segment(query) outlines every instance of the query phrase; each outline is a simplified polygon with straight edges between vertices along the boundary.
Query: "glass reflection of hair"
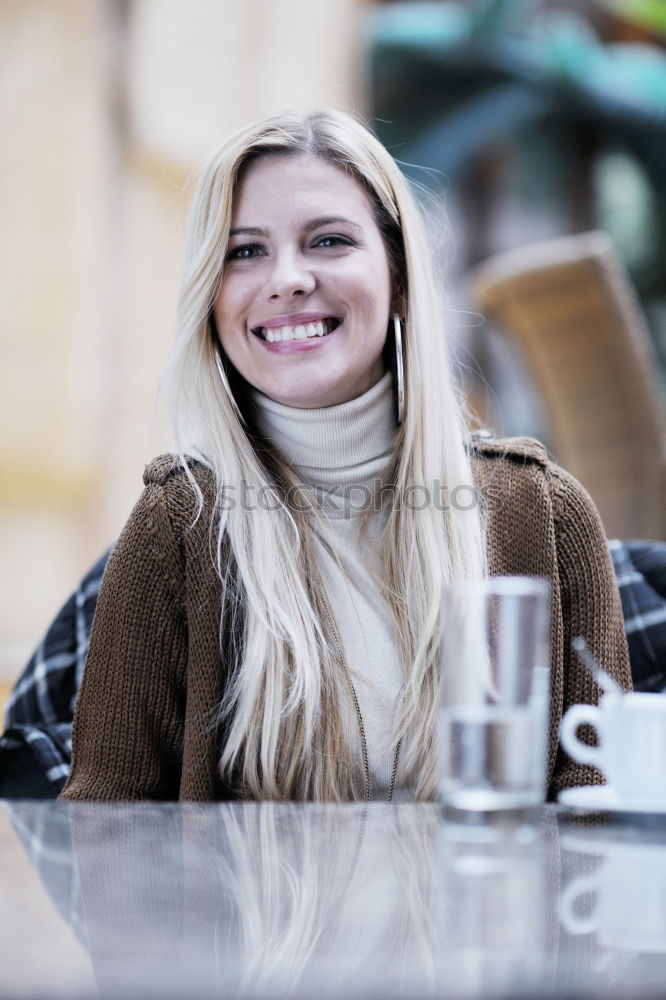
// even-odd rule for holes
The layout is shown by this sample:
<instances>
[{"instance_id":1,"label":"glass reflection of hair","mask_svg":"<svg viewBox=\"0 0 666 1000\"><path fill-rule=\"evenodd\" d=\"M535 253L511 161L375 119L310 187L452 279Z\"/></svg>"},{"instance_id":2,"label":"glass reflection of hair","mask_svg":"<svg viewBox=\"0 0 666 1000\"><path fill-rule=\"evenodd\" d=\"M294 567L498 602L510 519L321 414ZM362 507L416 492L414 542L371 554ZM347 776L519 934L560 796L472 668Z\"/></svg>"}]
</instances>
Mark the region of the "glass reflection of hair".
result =
<instances>
[{"instance_id":1,"label":"glass reflection of hair","mask_svg":"<svg viewBox=\"0 0 666 1000\"><path fill-rule=\"evenodd\" d=\"M410 483L473 481L465 445L468 433L452 374L443 321L442 301L420 211L396 163L373 135L351 116L335 110L304 115L284 114L243 128L221 147L202 174L193 203L175 349L164 386L181 455L196 454L214 471L217 484L214 549L225 596L220 628L231 641L235 668L219 709L225 737L219 766L224 777L250 798L344 800L363 797L364 779L358 768L356 750L346 737L343 706L348 704L350 679L336 652L333 617L322 585L314 547L316 536L326 545L326 526L314 503L307 512L282 503L277 510L228 508L222 484L239 494L242 483L255 492L278 484L284 493L299 484L293 471L268 444L247 435L242 380L221 355L211 315L228 243L234 194L244 166L264 155L311 154L343 168L366 191L385 243L391 272L404 304L405 410L389 473L398 500ZM404 698L392 741L402 740L401 766L417 798L433 798L436 789L432 740L437 704L436 656L441 588L447 580L482 575L485 567L484 534L479 511L412 510L413 505L394 503L381 542L385 594L405 675Z\"/></svg>"},{"instance_id":2,"label":"glass reflection of hair","mask_svg":"<svg viewBox=\"0 0 666 1000\"><path fill-rule=\"evenodd\" d=\"M222 986L228 988L231 969L234 989L241 995L284 994L296 988L306 974L320 940L328 941L334 931L354 871L358 842L363 833L363 810L305 812L295 804L249 803L220 805L217 816L223 830L222 846L217 851L216 862L224 895L230 901L216 927L216 955Z\"/></svg>"},{"instance_id":3,"label":"glass reflection of hair","mask_svg":"<svg viewBox=\"0 0 666 1000\"><path fill-rule=\"evenodd\" d=\"M417 977L421 989L434 988L438 981L437 976L441 947L438 919L440 886L437 878L440 842L442 832L440 811L424 804L408 809L393 809L393 832L388 839L390 866L396 881L393 912L387 927L387 932L375 957L376 964L382 962L387 954L394 955L396 976L401 978L406 995Z\"/></svg>"},{"instance_id":4,"label":"glass reflection of hair","mask_svg":"<svg viewBox=\"0 0 666 1000\"><path fill-rule=\"evenodd\" d=\"M226 902L219 916L216 931L216 958L220 990L232 988L241 995L261 995L264 990L284 995L307 985L309 975L326 970L330 986L340 990L362 981L368 970L413 984L415 980L424 985L433 982L437 955L436 882L432 877L439 839L439 814L394 810L389 815L370 809L305 811L292 804L250 803L242 805L220 805L216 821L224 831L215 862Z\"/></svg>"}]
</instances>

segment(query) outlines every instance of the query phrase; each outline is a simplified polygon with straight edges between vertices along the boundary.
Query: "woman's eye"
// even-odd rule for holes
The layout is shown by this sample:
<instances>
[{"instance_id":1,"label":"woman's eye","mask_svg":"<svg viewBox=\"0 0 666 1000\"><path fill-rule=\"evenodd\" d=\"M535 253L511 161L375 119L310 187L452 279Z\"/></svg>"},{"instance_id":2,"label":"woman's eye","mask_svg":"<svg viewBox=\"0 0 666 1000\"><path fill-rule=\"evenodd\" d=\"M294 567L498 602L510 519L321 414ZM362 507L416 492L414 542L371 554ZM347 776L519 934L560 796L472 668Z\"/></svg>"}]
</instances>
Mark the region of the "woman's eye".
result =
<instances>
[{"instance_id":1,"label":"woman's eye","mask_svg":"<svg viewBox=\"0 0 666 1000\"><path fill-rule=\"evenodd\" d=\"M315 246L318 247L349 246L353 245L352 240L347 237L336 235L327 235L316 239Z\"/></svg>"},{"instance_id":2,"label":"woman's eye","mask_svg":"<svg viewBox=\"0 0 666 1000\"><path fill-rule=\"evenodd\" d=\"M247 244L238 246L230 250L227 255L227 261L250 259L263 253L263 249L261 246L254 244Z\"/></svg>"}]
</instances>

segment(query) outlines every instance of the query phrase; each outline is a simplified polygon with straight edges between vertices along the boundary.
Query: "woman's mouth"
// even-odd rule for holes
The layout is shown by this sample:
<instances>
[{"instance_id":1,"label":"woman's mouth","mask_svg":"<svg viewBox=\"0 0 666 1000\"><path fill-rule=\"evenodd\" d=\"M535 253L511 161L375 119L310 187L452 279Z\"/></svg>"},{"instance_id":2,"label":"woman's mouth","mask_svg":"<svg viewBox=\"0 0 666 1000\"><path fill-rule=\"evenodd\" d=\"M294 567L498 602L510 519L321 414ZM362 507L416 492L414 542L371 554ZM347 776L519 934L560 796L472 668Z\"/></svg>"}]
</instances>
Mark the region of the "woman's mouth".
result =
<instances>
[{"instance_id":1,"label":"woman's mouth","mask_svg":"<svg viewBox=\"0 0 666 1000\"><path fill-rule=\"evenodd\" d=\"M337 317L328 317L324 319L308 323L293 325L286 325L274 328L259 327L252 329L253 333L261 339L269 343L303 340L325 337L338 328L341 322Z\"/></svg>"}]
</instances>

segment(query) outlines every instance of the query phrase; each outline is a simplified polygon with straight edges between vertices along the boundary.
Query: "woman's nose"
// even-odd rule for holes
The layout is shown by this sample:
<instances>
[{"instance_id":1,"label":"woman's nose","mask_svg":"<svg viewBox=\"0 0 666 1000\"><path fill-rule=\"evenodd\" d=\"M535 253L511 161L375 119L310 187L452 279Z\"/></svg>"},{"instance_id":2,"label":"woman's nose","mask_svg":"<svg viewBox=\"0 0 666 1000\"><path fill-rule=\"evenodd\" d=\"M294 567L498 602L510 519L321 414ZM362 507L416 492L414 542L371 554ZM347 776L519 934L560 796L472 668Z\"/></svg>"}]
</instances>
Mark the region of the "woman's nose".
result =
<instances>
[{"instance_id":1,"label":"woman's nose","mask_svg":"<svg viewBox=\"0 0 666 1000\"><path fill-rule=\"evenodd\" d=\"M268 288L269 298L273 300L308 294L312 292L316 284L315 276L301 256L294 253L284 253L276 256L268 282Z\"/></svg>"}]
</instances>

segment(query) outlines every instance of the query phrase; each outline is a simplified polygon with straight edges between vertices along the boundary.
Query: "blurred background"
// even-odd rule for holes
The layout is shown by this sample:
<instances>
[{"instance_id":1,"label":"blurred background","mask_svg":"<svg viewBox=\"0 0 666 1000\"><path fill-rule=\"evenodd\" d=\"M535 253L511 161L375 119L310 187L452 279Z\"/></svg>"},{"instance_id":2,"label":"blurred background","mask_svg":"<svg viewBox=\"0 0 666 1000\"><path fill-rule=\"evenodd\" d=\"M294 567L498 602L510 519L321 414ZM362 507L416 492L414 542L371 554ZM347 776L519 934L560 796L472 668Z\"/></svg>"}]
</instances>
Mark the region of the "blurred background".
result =
<instances>
[{"instance_id":1,"label":"blurred background","mask_svg":"<svg viewBox=\"0 0 666 1000\"><path fill-rule=\"evenodd\" d=\"M172 339L190 171L231 129L266 111L331 105L362 113L420 189L449 291L448 322L466 390L477 420L504 434L536 434L584 482L599 505L609 536L666 538L664 387L666 383L666 5L662 0L188 0L5 0L0 5L0 312L2 335L0 450L0 684L11 682L63 601L87 568L116 537L139 492L144 462L170 445L167 430L155 412L155 391Z\"/></svg>"}]
</instances>

